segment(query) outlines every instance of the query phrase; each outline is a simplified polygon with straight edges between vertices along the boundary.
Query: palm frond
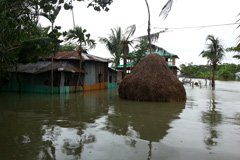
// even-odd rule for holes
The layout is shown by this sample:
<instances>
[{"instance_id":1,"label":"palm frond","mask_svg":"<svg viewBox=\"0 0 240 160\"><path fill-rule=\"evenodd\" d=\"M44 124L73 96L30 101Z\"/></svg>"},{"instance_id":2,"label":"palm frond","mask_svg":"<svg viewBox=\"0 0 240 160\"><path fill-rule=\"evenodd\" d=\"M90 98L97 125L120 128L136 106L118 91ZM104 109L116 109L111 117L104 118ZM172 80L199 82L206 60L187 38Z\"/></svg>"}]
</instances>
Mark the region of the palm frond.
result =
<instances>
[{"instance_id":1,"label":"palm frond","mask_svg":"<svg viewBox=\"0 0 240 160\"><path fill-rule=\"evenodd\" d=\"M151 43L152 42L157 42L159 38L160 34L166 32L166 30L162 30L164 31L160 31L155 33L150 34ZM148 41L148 35L143 35L145 36L141 36L134 39L136 39L141 41L142 40Z\"/></svg>"},{"instance_id":2,"label":"palm frond","mask_svg":"<svg viewBox=\"0 0 240 160\"><path fill-rule=\"evenodd\" d=\"M163 19L166 19L168 15L171 10L173 2L173 0L168 0L167 2L162 9L159 15L159 16L163 16Z\"/></svg>"},{"instance_id":3,"label":"palm frond","mask_svg":"<svg viewBox=\"0 0 240 160\"><path fill-rule=\"evenodd\" d=\"M136 24L132 25L126 28L125 33L124 35L128 35L127 36L126 40L128 41L130 37L132 37L134 34L136 30L136 25L134 25Z\"/></svg>"}]
</instances>

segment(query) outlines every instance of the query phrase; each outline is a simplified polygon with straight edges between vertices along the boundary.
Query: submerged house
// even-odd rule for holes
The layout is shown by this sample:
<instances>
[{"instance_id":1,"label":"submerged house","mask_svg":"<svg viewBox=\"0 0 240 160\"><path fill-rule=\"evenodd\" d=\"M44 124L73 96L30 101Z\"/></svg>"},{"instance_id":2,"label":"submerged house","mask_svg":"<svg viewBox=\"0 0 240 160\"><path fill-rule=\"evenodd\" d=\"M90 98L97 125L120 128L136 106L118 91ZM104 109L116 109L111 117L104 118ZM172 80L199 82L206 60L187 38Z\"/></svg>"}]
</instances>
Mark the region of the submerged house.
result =
<instances>
[{"instance_id":1,"label":"submerged house","mask_svg":"<svg viewBox=\"0 0 240 160\"><path fill-rule=\"evenodd\" d=\"M109 90L111 88L117 88L117 79L118 71L110 68L108 68L108 86Z\"/></svg>"},{"instance_id":2,"label":"submerged house","mask_svg":"<svg viewBox=\"0 0 240 160\"><path fill-rule=\"evenodd\" d=\"M175 54L170 53L163 49L159 49L161 50L151 52L154 53L159 54L164 60L165 58L165 60L169 67L176 76L177 76L177 70L179 70L176 65L176 59L179 59L179 57ZM147 55L151 53L149 52L146 53Z\"/></svg>"},{"instance_id":3,"label":"submerged house","mask_svg":"<svg viewBox=\"0 0 240 160\"><path fill-rule=\"evenodd\" d=\"M179 57L175 54L170 53L165 50L164 49L159 47L159 49L155 51L151 52L153 53L159 54L166 62L174 74L175 75L177 76L177 71L179 70L176 65L176 59L179 59ZM115 66L111 67L114 68L119 71L121 71L118 74L118 81L119 83L122 79L122 75L123 67L125 66L121 65L117 65L119 66ZM131 72L134 67L134 63L132 62L128 63L127 64L127 74ZM150 52L146 52L145 55L149 55L150 53Z\"/></svg>"},{"instance_id":4,"label":"submerged house","mask_svg":"<svg viewBox=\"0 0 240 160\"><path fill-rule=\"evenodd\" d=\"M110 60L96 56L86 53L82 53L81 57L82 67L80 70L79 65L79 61L80 63L79 55L75 50L70 52L61 52L57 53L53 59L54 60L53 67L53 74L54 78L53 83L54 86L53 91L55 93L66 93L78 91L85 91L103 89L117 87L116 74L115 72L108 68L108 63ZM1 88L2 91L12 91L29 92L46 93L50 93L51 89L51 59L47 57L46 61L42 61L35 63L23 65L24 64L20 64L14 69L10 70L12 76L10 78L9 82L3 85ZM77 84L79 73L80 75L80 79L77 88Z\"/></svg>"}]
</instances>

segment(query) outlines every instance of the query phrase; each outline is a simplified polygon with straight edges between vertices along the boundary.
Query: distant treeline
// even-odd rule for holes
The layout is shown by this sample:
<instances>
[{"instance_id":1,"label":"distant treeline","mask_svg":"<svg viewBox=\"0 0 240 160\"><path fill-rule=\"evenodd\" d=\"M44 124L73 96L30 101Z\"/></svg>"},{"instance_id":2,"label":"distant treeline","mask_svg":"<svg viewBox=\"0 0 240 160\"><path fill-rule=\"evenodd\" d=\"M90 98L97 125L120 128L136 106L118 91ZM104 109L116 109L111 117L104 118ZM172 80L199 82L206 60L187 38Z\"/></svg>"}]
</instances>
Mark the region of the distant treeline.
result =
<instances>
[{"instance_id":1,"label":"distant treeline","mask_svg":"<svg viewBox=\"0 0 240 160\"><path fill-rule=\"evenodd\" d=\"M192 78L204 78L211 79L212 73L212 69L210 66L204 65L193 65L193 63L191 63L187 65L183 64L180 65L180 76L182 76ZM219 64L216 69L216 79L221 80L235 80L235 73L240 72L240 64L236 65L237 64Z\"/></svg>"}]
</instances>

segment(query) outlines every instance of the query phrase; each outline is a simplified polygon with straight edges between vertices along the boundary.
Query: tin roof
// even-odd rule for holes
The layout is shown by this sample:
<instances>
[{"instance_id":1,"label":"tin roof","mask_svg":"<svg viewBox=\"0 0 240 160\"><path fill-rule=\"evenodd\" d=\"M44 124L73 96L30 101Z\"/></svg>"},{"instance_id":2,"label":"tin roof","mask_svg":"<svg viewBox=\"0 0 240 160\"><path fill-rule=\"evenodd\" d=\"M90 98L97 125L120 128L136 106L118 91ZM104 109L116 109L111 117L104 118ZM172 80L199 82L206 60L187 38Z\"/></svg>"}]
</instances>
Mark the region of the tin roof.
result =
<instances>
[{"instance_id":1,"label":"tin roof","mask_svg":"<svg viewBox=\"0 0 240 160\"><path fill-rule=\"evenodd\" d=\"M41 73L49 71L51 71L51 62L47 61L41 61L41 62L25 64L26 65L22 64L17 65L18 69L18 72L28 73L35 74ZM62 71L76 73L74 72L88 73L78 68L67 62L54 62L53 65L53 70L56 71ZM15 70L13 69L11 69L10 72L15 72Z\"/></svg>"},{"instance_id":2,"label":"tin roof","mask_svg":"<svg viewBox=\"0 0 240 160\"><path fill-rule=\"evenodd\" d=\"M111 68L123 68L125 66L121 65L117 65L119 66L114 66ZM134 67L132 65L135 63L127 63L127 68L130 67ZM168 66L171 67L175 67L178 68L176 66L168 63Z\"/></svg>"},{"instance_id":3,"label":"tin roof","mask_svg":"<svg viewBox=\"0 0 240 160\"><path fill-rule=\"evenodd\" d=\"M54 59L63 60L68 60L70 59L79 60L79 53L78 55L77 51L69 51L67 52L60 52L56 53L55 57L54 58ZM91 61L106 62L111 62L111 60L104 58L103 58L96 56L86 53L82 53L81 58L82 61Z\"/></svg>"},{"instance_id":4,"label":"tin roof","mask_svg":"<svg viewBox=\"0 0 240 160\"><path fill-rule=\"evenodd\" d=\"M165 50L160 50L158 51L152 51L152 53L154 53L158 54L162 57L173 57L180 58L175 54L170 53ZM150 52L146 52L146 55L150 54Z\"/></svg>"},{"instance_id":5,"label":"tin roof","mask_svg":"<svg viewBox=\"0 0 240 160\"><path fill-rule=\"evenodd\" d=\"M125 66L123 65L119 65L117 66L113 66L110 68L123 68ZM127 62L126 67L133 67L131 66L135 63L128 63Z\"/></svg>"}]
</instances>

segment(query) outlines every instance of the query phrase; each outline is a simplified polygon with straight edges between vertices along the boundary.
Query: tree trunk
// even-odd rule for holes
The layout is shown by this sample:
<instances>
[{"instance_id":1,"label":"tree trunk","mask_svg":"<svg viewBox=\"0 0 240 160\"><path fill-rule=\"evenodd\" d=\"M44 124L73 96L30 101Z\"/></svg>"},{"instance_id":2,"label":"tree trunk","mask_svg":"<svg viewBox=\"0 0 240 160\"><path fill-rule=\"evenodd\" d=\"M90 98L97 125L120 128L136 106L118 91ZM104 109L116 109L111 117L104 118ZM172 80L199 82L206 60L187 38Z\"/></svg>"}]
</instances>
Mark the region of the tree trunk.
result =
<instances>
[{"instance_id":1,"label":"tree trunk","mask_svg":"<svg viewBox=\"0 0 240 160\"><path fill-rule=\"evenodd\" d=\"M52 96L53 92L53 59L54 53L52 53L51 56L51 91L50 93ZM52 24L52 32L53 30L53 22ZM54 46L54 51L52 52L55 52L55 48Z\"/></svg>"},{"instance_id":2,"label":"tree trunk","mask_svg":"<svg viewBox=\"0 0 240 160\"><path fill-rule=\"evenodd\" d=\"M126 53L127 55L126 51L127 53L127 49L126 46L127 48L127 43L125 42L123 43L124 51L124 62L123 75L123 79L126 75L127 65Z\"/></svg>"},{"instance_id":3,"label":"tree trunk","mask_svg":"<svg viewBox=\"0 0 240 160\"><path fill-rule=\"evenodd\" d=\"M150 55L152 53L151 42L150 31L151 33L150 24L150 11L149 6L147 0L145 0L147 6L148 12L148 30L147 31L148 35L149 47Z\"/></svg>"},{"instance_id":4,"label":"tree trunk","mask_svg":"<svg viewBox=\"0 0 240 160\"><path fill-rule=\"evenodd\" d=\"M53 54L52 52L51 59L51 96L53 93Z\"/></svg>"},{"instance_id":5,"label":"tree trunk","mask_svg":"<svg viewBox=\"0 0 240 160\"><path fill-rule=\"evenodd\" d=\"M18 83L18 91L20 95L22 89L21 86L21 82L19 78L18 67L16 66L15 70L16 74L16 78Z\"/></svg>"},{"instance_id":6,"label":"tree trunk","mask_svg":"<svg viewBox=\"0 0 240 160\"><path fill-rule=\"evenodd\" d=\"M215 86L215 75L216 67L217 66L213 65L213 69L212 78L212 87L214 90Z\"/></svg>"},{"instance_id":7,"label":"tree trunk","mask_svg":"<svg viewBox=\"0 0 240 160\"><path fill-rule=\"evenodd\" d=\"M80 73L79 71L77 82L75 89L75 92L77 92L77 89L79 85L79 83L81 76L80 77L81 73L81 72ZM81 71L82 66L81 57L81 51L79 54L79 67L80 71Z\"/></svg>"}]
</instances>

